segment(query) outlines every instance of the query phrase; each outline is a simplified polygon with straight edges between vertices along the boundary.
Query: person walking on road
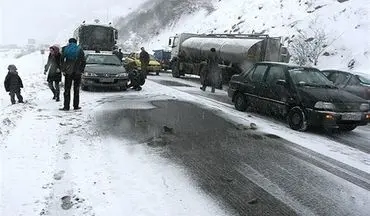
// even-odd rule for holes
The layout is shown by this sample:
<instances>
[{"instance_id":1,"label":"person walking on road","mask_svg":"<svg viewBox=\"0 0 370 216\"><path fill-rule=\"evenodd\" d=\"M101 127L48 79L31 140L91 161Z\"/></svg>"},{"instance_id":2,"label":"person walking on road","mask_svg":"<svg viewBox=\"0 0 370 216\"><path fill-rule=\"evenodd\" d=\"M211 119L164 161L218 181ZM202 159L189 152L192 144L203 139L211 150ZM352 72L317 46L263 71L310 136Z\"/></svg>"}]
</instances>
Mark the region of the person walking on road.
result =
<instances>
[{"instance_id":1,"label":"person walking on road","mask_svg":"<svg viewBox=\"0 0 370 216\"><path fill-rule=\"evenodd\" d=\"M48 85L51 90L53 94L53 100L54 98L57 102L60 101L60 84L62 75L61 74L61 55L58 47L56 46L52 46L48 49L50 50L50 54L49 54L47 63L45 66L44 75L48 74L47 79Z\"/></svg>"},{"instance_id":2,"label":"person walking on road","mask_svg":"<svg viewBox=\"0 0 370 216\"><path fill-rule=\"evenodd\" d=\"M74 91L73 100L73 106L75 110L82 109L79 106L80 99L79 96L81 80L81 76L84 71L86 64L84 51L77 45L77 40L74 38L69 38L68 45L62 48L61 64L62 72L65 77L64 106L60 110L66 111L70 109L71 89L73 82L73 93Z\"/></svg>"},{"instance_id":3,"label":"person walking on road","mask_svg":"<svg viewBox=\"0 0 370 216\"><path fill-rule=\"evenodd\" d=\"M205 91L208 83L211 85L211 92L214 93L215 91L216 86L219 81L220 74L220 70L218 66L218 59L219 61L215 48L211 48L210 50L210 54L208 55L207 62L207 69L205 75L204 73L204 78L202 87L199 88L204 91Z\"/></svg>"},{"instance_id":4,"label":"person walking on road","mask_svg":"<svg viewBox=\"0 0 370 216\"><path fill-rule=\"evenodd\" d=\"M150 61L150 57L148 53L148 51L147 53L144 47L141 47L141 51L139 57L139 58L141 65L141 70L145 78L147 77L148 73L148 66Z\"/></svg>"},{"instance_id":5,"label":"person walking on road","mask_svg":"<svg viewBox=\"0 0 370 216\"><path fill-rule=\"evenodd\" d=\"M19 75L18 74L17 69L15 65L12 64L8 66L8 73L5 79L4 84L4 85L6 92L9 92L11 103L14 104L16 103L15 97L16 95L19 103L23 103L23 98L21 94L21 88L23 88L23 84L21 79Z\"/></svg>"}]
</instances>

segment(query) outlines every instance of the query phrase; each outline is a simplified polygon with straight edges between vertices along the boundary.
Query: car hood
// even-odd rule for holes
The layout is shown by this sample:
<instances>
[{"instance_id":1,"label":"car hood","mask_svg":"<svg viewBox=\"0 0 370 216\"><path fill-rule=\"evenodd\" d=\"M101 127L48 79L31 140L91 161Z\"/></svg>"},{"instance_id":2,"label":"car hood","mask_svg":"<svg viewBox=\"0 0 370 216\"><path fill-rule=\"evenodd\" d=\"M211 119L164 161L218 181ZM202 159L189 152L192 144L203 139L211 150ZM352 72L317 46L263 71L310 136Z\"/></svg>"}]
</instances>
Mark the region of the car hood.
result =
<instances>
[{"instance_id":1,"label":"car hood","mask_svg":"<svg viewBox=\"0 0 370 216\"><path fill-rule=\"evenodd\" d=\"M304 101L312 106L314 106L315 103L319 101L335 103L366 103L366 100L363 99L353 94L341 89L322 88L310 87L298 87L298 91L300 95L303 100Z\"/></svg>"},{"instance_id":2,"label":"car hood","mask_svg":"<svg viewBox=\"0 0 370 216\"><path fill-rule=\"evenodd\" d=\"M123 66L109 65L89 64L91 65L86 65L85 70L85 72L89 72L99 74L117 74L126 72L124 67Z\"/></svg>"},{"instance_id":3,"label":"car hood","mask_svg":"<svg viewBox=\"0 0 370 216\"><path fill-rule=\"evenodd\" d=\"M160 66L160 63L158 61L154 60L150 60L149 65L152 66Z\"/></svg>"}]
</instances>

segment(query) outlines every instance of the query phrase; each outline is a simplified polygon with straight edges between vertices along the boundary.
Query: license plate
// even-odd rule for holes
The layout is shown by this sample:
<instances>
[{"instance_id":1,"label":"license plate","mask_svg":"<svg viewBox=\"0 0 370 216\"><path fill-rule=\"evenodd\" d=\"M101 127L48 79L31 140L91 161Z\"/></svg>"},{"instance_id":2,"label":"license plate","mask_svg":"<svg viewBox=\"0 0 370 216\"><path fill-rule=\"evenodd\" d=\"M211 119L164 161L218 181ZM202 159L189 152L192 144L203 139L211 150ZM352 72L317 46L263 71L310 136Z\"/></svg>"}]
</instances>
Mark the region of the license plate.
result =
<instances>
[{"instance_id":1,"label":"license plate","mask_svg":"<svg viewBox=\"0 0 370 216\"><path fill-rule=\"evenodd\" d=\"M345 120L358 121L362 119L362 113L346 113L348 114L343 114L342 116L342 120Z\"/></svg>"},{"instance_id":2,"label":"license plate","mask_svg":"<svg viewBox=\"0 0 370 216\"><path fill-rule=\"evenodd\" d=\"M110 83L114 82L114 79L110 78L102 78L101 77L100 82L106 83Z\"/></svg>"}]
</instances>

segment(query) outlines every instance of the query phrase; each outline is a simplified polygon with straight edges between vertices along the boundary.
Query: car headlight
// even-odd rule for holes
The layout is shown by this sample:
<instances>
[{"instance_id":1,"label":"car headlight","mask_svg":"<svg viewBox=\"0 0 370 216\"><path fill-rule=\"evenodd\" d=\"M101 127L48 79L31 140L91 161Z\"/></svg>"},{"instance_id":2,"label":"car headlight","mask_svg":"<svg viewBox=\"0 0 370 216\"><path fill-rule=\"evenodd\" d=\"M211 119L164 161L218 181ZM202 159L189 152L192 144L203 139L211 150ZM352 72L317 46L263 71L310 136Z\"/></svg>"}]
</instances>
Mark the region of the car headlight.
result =
<instances>
[{"instance_id":1,"label":"car headlight","mask_svg":"<svg viewBox=\"0 0 370 216\"><path fill-rule=\"evenodd\" d=\"M85 71L84 76L97 76L97 74L90 72L86 72Z\"/></svg>"},{"instance_id":2,"label":"car headlight","mask_svg":"<svg viewBox=\"0 0 370 216\"><path fill-rule=\"evenodd\" d=\"M324 110L335 110L335 106L334 104L329 102L324 102L320 101L316 103L314 107L314 108Z\"/></svg>"},{"instance_id":3,"label":"car headlight","mask_svg":"<svg viewBox=\"0 0 370 216\"><path fill-rule=\"evenodd\" d=\"M120 73L115 76L117 77L127 77L128 75L128 73L124 72L125 73Z\"/></svg>"},{"instance_id":4,"label":"car headlight","mask_svg":"<svg viewBox=\"0 0 370 216\"><path fill-rule=\"evenodd\" d=\"M370 105L365 103L364 103L360 105L360 110L363 111L369 111L370 107Z\"/></svg>"}]
</instances>

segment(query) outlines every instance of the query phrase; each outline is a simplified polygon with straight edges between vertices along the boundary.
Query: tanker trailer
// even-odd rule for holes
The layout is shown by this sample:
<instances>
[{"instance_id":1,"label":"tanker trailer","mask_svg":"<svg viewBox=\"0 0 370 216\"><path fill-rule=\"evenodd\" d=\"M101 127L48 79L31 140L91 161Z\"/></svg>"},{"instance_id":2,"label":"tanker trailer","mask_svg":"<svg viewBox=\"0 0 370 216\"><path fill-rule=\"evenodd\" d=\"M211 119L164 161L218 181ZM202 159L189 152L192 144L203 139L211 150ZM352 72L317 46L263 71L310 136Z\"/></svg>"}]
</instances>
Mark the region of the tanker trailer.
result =
<instances>
[{"instance_id":1,"label":"tanker trailer","mask_svg":"<svg viewBox=\"0 0 370 216\"><path fill-rule=\"evenodd\" d=\"M263 61L289 62L289 54L287 49L282 46L281 39L280 37L270 37L266 35L229 34L198 34L182 33L182 34L169 38L169 45L172 49L171 56L172 76L177 77L187 74L193 74L201 76L201 82L203 82L203 77L207 69L207 57L209 54L211 48L215 48L220 61L219 66L222 72L222 82L227 83L234 74L239 73L247 69L256 62ZM222 83L218 85L221 87Z\"/></svg>"}]
</instances>

